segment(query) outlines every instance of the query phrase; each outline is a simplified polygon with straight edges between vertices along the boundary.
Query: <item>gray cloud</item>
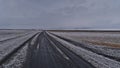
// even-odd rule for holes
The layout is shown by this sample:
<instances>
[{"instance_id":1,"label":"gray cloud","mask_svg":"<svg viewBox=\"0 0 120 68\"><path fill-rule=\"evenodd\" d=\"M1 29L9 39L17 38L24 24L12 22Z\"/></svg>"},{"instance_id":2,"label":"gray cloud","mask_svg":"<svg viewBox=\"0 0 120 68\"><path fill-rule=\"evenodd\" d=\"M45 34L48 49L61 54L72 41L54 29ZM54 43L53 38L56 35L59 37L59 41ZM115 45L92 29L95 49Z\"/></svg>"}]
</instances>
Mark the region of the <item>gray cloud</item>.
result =
<instances>
[{"instance_id":1,"label":"gray cloud","mask_svg":"<svg viewBox=\"0 0 120 68\"><path fill-rule=\"evenodd\" d=\"M103 28L108 26L108 28L116 28L115 26L119 24L120 22L120 18L119 20L120 14L120 0L0 0L0 28L50 28L67 27L76 28L81 27L79 28L84 27ZM119 28L118 26L117 28Z\"/></svg>"}]
</instances>

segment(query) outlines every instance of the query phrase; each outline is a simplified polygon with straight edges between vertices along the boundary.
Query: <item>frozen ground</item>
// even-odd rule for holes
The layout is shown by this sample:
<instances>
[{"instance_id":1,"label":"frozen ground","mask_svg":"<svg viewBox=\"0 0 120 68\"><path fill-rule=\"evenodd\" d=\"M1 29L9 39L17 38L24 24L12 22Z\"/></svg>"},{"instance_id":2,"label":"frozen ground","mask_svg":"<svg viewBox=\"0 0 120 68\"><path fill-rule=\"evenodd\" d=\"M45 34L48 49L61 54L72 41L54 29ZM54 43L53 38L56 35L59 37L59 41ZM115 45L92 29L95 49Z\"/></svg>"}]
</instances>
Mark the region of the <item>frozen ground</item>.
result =
<instances>
[{"instance_id":1,"label":"frozen ground","mask_svg":"<svg viewBox=\"0 0 120 68\"><path fill-rule=\"evenodd\" d=\"M13 51L19 47L27 40L37 33L38 33L38 31L30 30L0 30L0 62L2 62L5 57L9 57L7 56L13 52ZM25 54L27 47L27 45L20 50L19 51L19 52L15 54L15 57L11 57L11 59L9 61L5 62L5 65L4 63L2 68L16 68L15 64L16 65L17 63L18 65L18 67L17 68L19 67L20 68L21 65L18 64L19 63L23 62L23 58L25 58ZM11 66L15 66L15 67L11 67ZM6 64L9 63L11 64ZM11 60L12 59L14 60Z\"/></svg>"},{"instance_id":2,"label":"frozen ground","mask_svg":"<svg viewBox=\"0 0 120 68\"><path fill-rule=\"evenodd\" d=\"M86 44L88 45L82 44L86 47L88 47L86 48L82 48L81 46L76 46L72 44L67 42L68 41L63 40L52 35L50 35L60 42L66 47L72 51L80 56L89 62L97 68L119 68L120 66L120 62L113 59L111 59L102 55L100 55L96 53L98 51L99 53L104 54L110 55L116 57L118 57L120 53L120 50L118 49L114 49L104 46L105 47L101 46L91 45ZM89 48L92 49L94 49L96 52L92 52L92 51L86 49ZM67 37L66 35L65 37Z\"/></svg>"},{"instance_id":3,"label":"frozen ground","mask_svg":"<svg viewBox=\"0 0 120 68\"><path fill-rule=\"evenodd\" d=\"M93 41L96 41L101 43L105 42L106 43L113 43L118 45L116 46L120 46L120 40L119 42L120 36L120 32L56 32L42 31L42 32L39 30L0 30L0 68L80 68L84 67L91 68L119 68L120 66L120 49L119 47L109 46L109 44L105 45L92 43ZM88 42L88 41L92 41L92 42Z\"/></svg>"},{"instance_id":4,"label":"frozen ground","mask_svg":"<svg viewBox=\"0 0 120 68\"><path fill-rule=\"evenodd\" d=\"M120 37L120 32L51 32L60 36L62 36L66 38L72 39L79 42L80 41L92 41L95 42L93 41L98 42L110 43L114 44L114 43L120 46L119 43L120 45L120 39L119 41Z\"/></svg>"},{"instance_id":5,"label":"frozen ground","mask_svg":"<svg viewBox=\"0 0 120 68\"><path fill-rule=\"evenodd\" d=\"M118 43L120 41L117 39L120 39L120 34L118 33L96 33L92 32L94 33L90 32L70 32L72 33L63 32L65 33L61 32L54 32L54 34L56 34L62 37L70 39L74 41L78 41L76 42L80 43L84 45L84 47L91 49L92 51L96 51L101 54L102 54L116 58L118 59L116 60L120 60L120 48L109 47L101 45L93 44L90 43L83 40L87 40L94 41L92 40L97 41L95 40L99 41L108 42L109 41L111 43L116 43L117 41L117 45L118 44L120 44L120 43ZM104 39L102 40L98 38L100 38ZM110 39L105 39L108 38Z\"/></svg>"}]
</instances>

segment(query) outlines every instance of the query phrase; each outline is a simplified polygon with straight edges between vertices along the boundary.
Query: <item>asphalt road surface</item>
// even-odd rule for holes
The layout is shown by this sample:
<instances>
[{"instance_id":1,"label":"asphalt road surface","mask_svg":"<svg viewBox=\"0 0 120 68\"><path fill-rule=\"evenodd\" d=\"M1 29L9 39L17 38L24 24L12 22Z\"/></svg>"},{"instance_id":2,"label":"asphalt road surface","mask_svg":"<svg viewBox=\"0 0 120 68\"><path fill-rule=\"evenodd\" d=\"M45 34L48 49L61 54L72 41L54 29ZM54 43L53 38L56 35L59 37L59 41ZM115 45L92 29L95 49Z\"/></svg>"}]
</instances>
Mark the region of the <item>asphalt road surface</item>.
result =
<instances>
[{"instance_id":1,"label":"asphalt road surface","mask_svg":"<svg viewBox=\"0 0 120 68\"><path fill-rule=\"evenodd\" d=\"M120 63L119 58L120 60L119 53L119 48L114 48L106 47L104 48L100 46L95 46L84 44L85 43L75 41L71 39L66 38L68 37L63 37L58 35L51 32L43 31L38 31L34 33L29 35L23 36L14 40L11 40L10 42L6 40L4 41L4 45L7 47L2 48L1 47L0 54L0 68L120 68ZM12 47L8 49L7 49L8 47ZM2 43L1 46L2 47ZM99 49L97 48L99 47ZM13 44L10 44L11 43Z\"/></svg>"},{"instance_id":2,"label":"asphalt road surface","mask_svg":"<svg viewBox=\"0 0 120 68\"><path fill-rule=\"evenodd\" d=\"M62 45L61 43L57 41L53 38L48 35L44 30L43 32L41 32L39 36L37 38L34 44L35 45L29 45L29 47L26 61L23 67L24 68L94 68L94 66L92 66L92 65L70 50Z\"/></svg>"}]
</instances>

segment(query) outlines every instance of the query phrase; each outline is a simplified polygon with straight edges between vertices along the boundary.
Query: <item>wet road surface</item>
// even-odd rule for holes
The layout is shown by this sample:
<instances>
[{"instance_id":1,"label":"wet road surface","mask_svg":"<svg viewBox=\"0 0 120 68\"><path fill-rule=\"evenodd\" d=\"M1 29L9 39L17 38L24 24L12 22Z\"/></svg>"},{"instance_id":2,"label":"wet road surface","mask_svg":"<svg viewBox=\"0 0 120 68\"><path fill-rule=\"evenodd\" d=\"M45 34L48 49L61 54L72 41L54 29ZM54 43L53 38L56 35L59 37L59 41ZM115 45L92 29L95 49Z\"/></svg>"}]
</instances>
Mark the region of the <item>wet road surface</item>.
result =
<instances>
[{"instance_id":1,"label":"wet road surface","mask_svg":"<svg viewBox=\"0 0 120 68\"><path fill-rule=\"evenodd\" d=\"M26 58L27 58L25 63L23 67L24 68L94 68L94 66L92 66L92 65L70 50L62 45L61 43L57 41L53 38L48 35L44 30L37 38L34 44L35 45L29 45L28 53Z\"/></svg>"}]
</instances>

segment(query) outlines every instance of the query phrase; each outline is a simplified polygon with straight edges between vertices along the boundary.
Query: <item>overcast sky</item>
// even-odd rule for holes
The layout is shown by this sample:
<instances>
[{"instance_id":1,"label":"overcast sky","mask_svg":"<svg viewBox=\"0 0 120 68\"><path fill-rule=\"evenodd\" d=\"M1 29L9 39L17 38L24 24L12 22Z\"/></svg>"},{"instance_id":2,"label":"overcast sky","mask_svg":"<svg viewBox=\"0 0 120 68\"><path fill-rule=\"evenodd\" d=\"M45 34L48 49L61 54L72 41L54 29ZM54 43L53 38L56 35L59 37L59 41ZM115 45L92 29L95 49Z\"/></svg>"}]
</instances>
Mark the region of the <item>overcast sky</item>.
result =
<instances>
[{"instance_id":1,"label":"overcast sky","mask_svg":"<svg viewBox=\"0 0 120 68\"><path fill-rule=\"evenodd\" d=\"M47 28L105 28L116 29L120 29L120 0L0 0L0 28L44 28L42 29Z\"/></svg>"}]
</instances>

